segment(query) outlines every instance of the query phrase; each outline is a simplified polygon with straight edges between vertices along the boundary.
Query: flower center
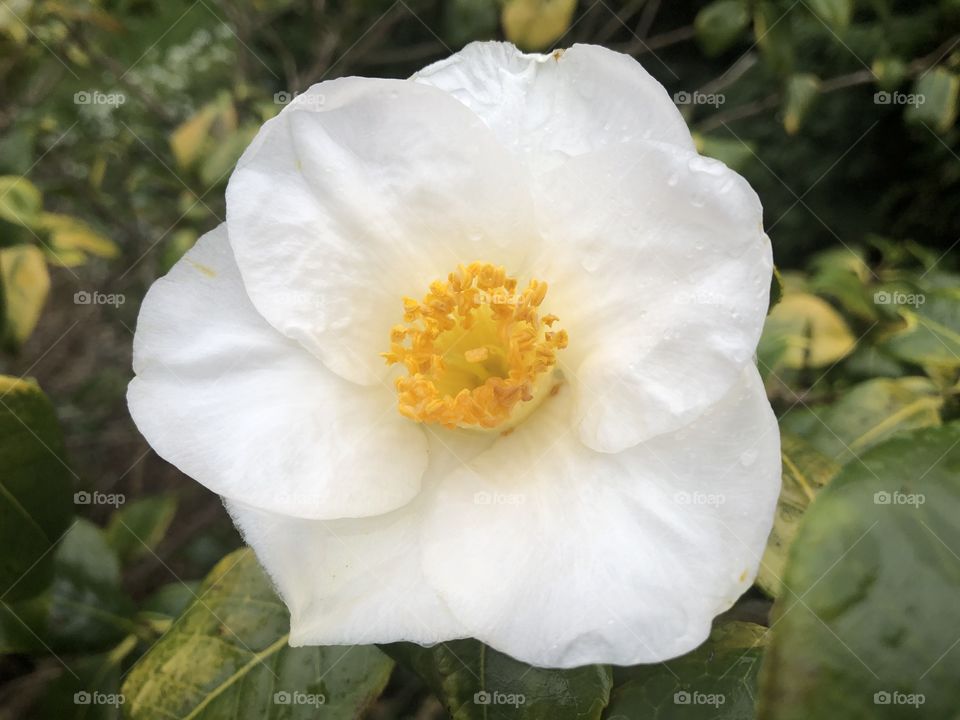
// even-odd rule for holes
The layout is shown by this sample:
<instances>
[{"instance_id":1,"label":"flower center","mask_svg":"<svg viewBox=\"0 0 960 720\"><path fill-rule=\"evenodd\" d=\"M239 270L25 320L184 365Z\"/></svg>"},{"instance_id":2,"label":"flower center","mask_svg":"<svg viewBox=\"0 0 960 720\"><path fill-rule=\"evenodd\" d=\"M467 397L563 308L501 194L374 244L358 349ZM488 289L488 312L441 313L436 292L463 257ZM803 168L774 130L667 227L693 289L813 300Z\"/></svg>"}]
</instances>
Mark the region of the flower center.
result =
<instances>
[{"instance_id":1,"label":"flower center","mask_svg":"<svg viewBox=\"0 0 960 720\"><path fill-rule=\"evenodd\" d=\"M556 363L556 352L567 345L567 332L551 329L558 319L555 315L539 316L538 309L547 293L547 284L534 279L519 293L517 279L507 276L503 268L476 261L449 274L446 282L434 280L422 302L404 297L404 323L391 328L391 351L382 354L388 365L403 364L409 375L396 379L400 413L416 421L454 427L492 428L515 424L553 390L550 370Z\"/></svg>"}]
</instances>

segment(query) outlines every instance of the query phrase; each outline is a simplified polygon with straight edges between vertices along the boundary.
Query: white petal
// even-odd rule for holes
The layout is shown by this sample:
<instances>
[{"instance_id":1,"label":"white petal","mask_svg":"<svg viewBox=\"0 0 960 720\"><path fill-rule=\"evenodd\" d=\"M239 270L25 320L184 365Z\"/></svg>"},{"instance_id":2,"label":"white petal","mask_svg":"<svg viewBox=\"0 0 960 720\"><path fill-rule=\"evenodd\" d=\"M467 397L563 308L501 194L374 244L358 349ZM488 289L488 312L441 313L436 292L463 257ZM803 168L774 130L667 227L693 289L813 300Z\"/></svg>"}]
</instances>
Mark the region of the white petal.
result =
<instances>
[{"instance_id":1,"label":"white petal","mask_svg":"<svg viewBox=\"0 0 960 720\"><path fill-rule=\"evenodd\" d=\"M332 645L406 641L428 644L469 635L425 580L420 559L420 538L423 515L430 493L426 491L407 505L383 516L329 521L294 519L248 508L229 501L226 506L247 543L252 546L291 612L291 645ZM460 433L459 439L447 430L431 432L431 474L424 482L432 487L440 475L448 473L489 445L489 439Z\"/></svg>"},{"instance_id":2,"label":"white petal","mask_svg":"<svg viewBox=\"0 0 960 720\"><path fill-rule=\"evenodd\" d=\"M475 115L441 91L409 81L343 78L314 86L266 124L240 160L227 188L227 218L231 242L252 303L274 327L303 344L337 374L358 383L373 384L388 371L378 353L389 348L389 328L401 319L403 295L422 298L431 281L443 278L460 263L481 260L517 267L536 238L531 203L522 169Z\"/></svg>"},{"instance_id":3,"label":"white petal","mask_svg":"<svg viewBox=\"0 0 960 720\"><path fill-rule=\"evenodd\" d=\"M580 439L591 448L615 453L653 436L682 427L723 396L752 361L766 313L772 264L771 246L762 228L762 207L746 181L719 162L666 144L630 143L574 159L557 170L538 179L535 191L547 255L533 264L550 285L549 306L570 334L570 347L559 356L565 370L576 379Z\"/></svg>"},{"instance_id":4,"label":"white petal","mask_svg":"<svg viewBox=\"0 0 960 720\"><path fill-rule=\"evenodd\" d=\"M635 138L674 144L688 150L694 145L684 120L664 88L632 57L593 45L578 45L549 55L523 54L509 43L475 42L448 58L428 66L413 77L418 81L447 91L480 116L507 147L512 148L535 173L555 167L572 157Z\"/></svg>"},{"instance_id":5,"label":"white petal","mask_svg":"<svg viewBox=\"0 0 960 720\"><path fill-rule=\"evenodd\" d=\"M470 634L518 659L538 666L571 667L589 663L635 664L661 661L693 649L708 636L712 618L727 608L752 584L771 524L780 484L779 435L756 368L750 367L724 400L682 431L658 437L616 456L590 451L568 433L570 393L563 390L516 431L441 484L425 526L424 566L427 578Z\"/></svg>"},{"instance_id":6,"label":"white petal","mask_svg":"<svg viewBox=\"0 0 960 720\"><path fill-rule=\"evenodd\" d=\"M202 237L165 277L155 282L142 303L134 344L134 379L128 388L128 403L135 423L157 453L214 492L255 507L299 517L328 518L382 514L406 503L418 493L428 454L423 430L396 413L394 392L385 386L361 388L334 375L300 345L279 334L257 314L246 294L228 242L225 224Z\"/></svg>"}]
</instances>

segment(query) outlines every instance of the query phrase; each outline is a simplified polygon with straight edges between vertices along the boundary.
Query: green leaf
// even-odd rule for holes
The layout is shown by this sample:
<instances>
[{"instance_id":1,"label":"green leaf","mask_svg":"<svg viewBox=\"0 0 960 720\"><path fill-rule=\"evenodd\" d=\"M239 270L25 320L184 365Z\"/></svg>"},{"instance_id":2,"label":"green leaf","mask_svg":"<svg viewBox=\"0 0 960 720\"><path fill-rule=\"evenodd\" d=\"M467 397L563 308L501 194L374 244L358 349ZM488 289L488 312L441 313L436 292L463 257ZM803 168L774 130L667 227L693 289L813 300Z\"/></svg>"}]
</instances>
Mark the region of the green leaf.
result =
<instances>
[{"instance_id":1,"label":"green leaf","mask_svg":"<svg viewBox=\"0 0 960 720\"><path fill-rule=\"evenodd\" d=\"M169 239L160 249L159 269L161 274L166 274L187 251L193 247L198 237L197 232L191 228L183 228L172 233Z\"/></svg>"},{"instance_id":2,"label":"green leaf","mask_svg":"<svg viewBox=\"0 0 960 720\"><path fill-rule=\"evenodd\" d=\"M754 143L746 142L736 139L720 138L713 136L694 133L693 137L698 151L702 154L719 160L732 169L739 172L754 161L756 157L756 148Z\"/></svg>"},{"instance_id":3,"label":"green leaf","mask_svg":"<svg viewBox=\"0 0 960 720\"><path fill-rule=\"evenodd\" d=\"M183 613L201 592L199 582L175 582L164 585L143 601L137 619L158 635L162 634L167 631L175 619Z\"/></svg>"},{"instance_id":4,"label":"green leaf","mask_svg":"<svg viewBox=\"0 0 960 720\"><path fill-rule=\"evenodd\" d=\"M521 48L527 50L544 50L564 35L570 26L576 6L576 0L506 0L501 13L501 20L506 38Z\"/></svg>"},{"instance_id":5,"label":"green leaf","mask_svg":"<svg viewBox=\"0 0 960 720\"><path fill-rule=\"evenodd\" d=\"M731 622L715 628L710 637L700 648L682 657L655 665L638 666L625 671L627 679L615 687L605 718L609 720L684 720L688 718L711 718L715 720L739 720L752 717L760 661L768 629L751 623Z\"/></svg>"},{"instance_id":6,"label":"green leaf","mask_svg":"<svg viewBox=\"0 0 960 720\"><path fill-rule=\"evenodd\" d=\"M63 458L63 441L53 406L34 381L0 376L0 600L8 603L34 595L43 590L52 579L53 563L52 549L69 525L72 509L70 501L70 484Z\"/></svg>"},{"instance_id":7,"label":"green leaf","mask_svg":"<svg viewBox=\"0 0 960 720\"><path fill-rule=\"evenodd\" d=\"M497 30L499 17L499 3L495 0L452 0L444 4L444 12L443 33L445 40L456 49L473 40L489 39L495 35Z\"/></svg>"},{"instance_id":8,"label":"green leaf","mask_svg":"<svg viewBox=\"0 0 960 720\"><path fill-rule=\"evenodd\" d=\"M903 81L906 76L907 71L907 67L901 58L894 57L879 57L874 60L871 66L871 69L876 79L877 86L886 91L891 91L897 88Z\"/></svg>"},{"instance_id":9,"label":"green leaf","mask_svg":"<svg viewBox=\"0 0 960 720\"><path fill-rule=\"evenodd\" d=\"M102 531L89 521L78 519L64 538L55 555L54 581L48 594L48 616L45 640L56 650L73 651L107 648L134 630L131 620L134 606L122 589L119 561L107 543Z\"/></svg>"},{"instance_id":10,"label":"green leaf","mask_svg":"<svg viewBox=\"0 0 960 720\"><path fill-rule=\"evenodd\" d=\"M130 635L108 652L77 658L71 658L69 664L70 672L64 670L56 680L46 686L37 707L37 717L50 718L73 718L77 720L119 720L122 715L123 700L119 689L123 663L136 648L137 637Z\"/></svg>"},{"instance_id":11,"label":"green leaf","mask_svg":"<svg viewBox=\"0 0 960 720\"><path fill-rule=\"evenodd\" d=\"M832 364L846 355L854 348L855 340L845 320L825 301L813 295L800 292L787 292L768 316L758 349L758 356L765 367L775 371L780 367L797 369L807 367L821 367Z\"/></svg>"},{"instance_id":12,"label":"green leaf","mask_svg":"<svg viewBox=\"0 0 960 720\"><path fill-rule=\"evenodd\" d=\"M784 292L784 284L782 276L778 267L774 265L771 277L771 284L768 304L767 315L771 312L775 306L779 304L783 298Z\"/></svg>"},{"instance_id":13,"label":"green leaf","mask_svg":"<svg viewBox=\"0 0 960 720\"><path fill-rule=\"evenodd\" d=\"M866 379L880 377L898 378L909 374L903 364L883 352L873 345L865 345L861 344L857 349L844 363L846 371L855 379Z\"/></svg>"},{"instance_id":14,"label":"green leaf","mask_svg":"<svg viewBox=\"0 0 960 720\"><path fill-rule=\"evenodd\" d=\"M940 410L944 402L933 382L923 377L906 377L897 379L877 378L856 385L831 405L821 405L790 412L781 421L781 428L803 435L805 439L824 454L844 465L867 449L898 433L913 429L941 425Z\"/></svg>"},{"instance_id":15,"label":"green leaf","mask_svg":"<svg viewBox=\"0 0 960 720\"><path fill-rule=\"evenodd\" d=\"M107 540L118 555L122 563L126 563L150 552L163 538L176 512L177 502L173 495L163 495L136 501L120 509L111 516L106 532Z\"/></svg>"},{"instance_id":16,"label":"green leaf","mask_svg":"<svg viewBox=\"0 0 960 720\"><path fill-rule=\"evenodd\" d=\"M269 581L250 550L242 549L225 557L203 582L198 598L132 669L123 686L128 717L132 720L188 718L192 720L284 718L297 719L361 717L366 706L381 693L390 676L394 662L374 647L314 647L292 648L288 646L289 612L273 591Z\"/></svg>"},{"instance_id":17,"label":"green leaf","mask_svg":"<svg viewBox=\"0 0 960 720\"><path fill-rule=\"evenodd\" d=\"M811 264L812 274L809 283L809 289L817 294L835 299L843 309L853 315L869 321L877 320L876 308L866 284L871 279L871 272L860 251L851 251L846 248L833 248L817 254Z\"/></svg>"},{"instance_id":18,"label":"green leaf","mask_svg":"<svg viewBox=\"0 0 960 720\"><path fill-rule=\"evenodd\" d=\"M786 132L790 135L796 134L799 130L804 119L812 107L819 93L820 80L813 74L793 74L786 81L783 122Z\"/></svg>"},{"instance_id":19,"label":"green leaf","mask_svg":"<svg viewBox=\"0 0 960 720\"><path fill-rule=\"evenodd\" d=\"M841 32L849 26L853 11L853 0L807 0L808 7L834 31Z\"/></svg>"},{"instance_id":20,"label":"green leaf","mask_svg":"<svg viewBox=\"0 0 960 720\"><path fill-rule=\"evenodd\" d=\"M960 623L960 565L956 555L960 540L960 423L944 427L923 429L889 441L870 450L859 462L847 465L810 507L794 542L785 580L792 593L784 593L775 604L772 639L761 668L759 717L764 720L808 720L812 718L956 718L956 679L960 673L960 653L950 652Z\"/></svg>"},{"instance_id":21,"label":"green leaf","mask_svg":"<svg viewBox=\"0 0 960 720\"><path fill-rule=\"evenodd\" d=\"M220 139L202 161L199 172L200 178L206 188L221 182L225 185L231 171L242 154L259 130L257 125L242 127Z\"/></svg>"},{"instance_id":22,"label":"green leaf","mask_svg":"<svg viewBox=\"0 0 960 720\"><path fill-rule=\"evenodd\" d=\"M57 652L85 652L105 650L137 630L132 620L134 606L122 589L119 562L107 543L101 530L87 520L77 518L54 553L52 585L45 593L26 601L4 606L0 615L0 646L8 651ZM26 647L17 647L18 643L26 643Z\"/></svg>"},{"instance_id":23,"label":"green leaf","mask_svg":"<svg viewBox=\"0 0 960 720\"><path fill-rule=\"evenodd\" d=\"M796 532L799 522L807 508L821 488L825 486L840 469L840 465L818 451L801 438L789 433L783 433L781 439L782 471L782 484L773 526L755 583L768 594L774 597L778 596L782 589L781 583L786 565L787 554Z\"/></svg>"},{"instance_id":24,"label":"green leaf","mask_svg":"<svg viewBox=\"0 0 960 720\"><path fill-rule=\"evenodd\" d=\"M887 340L882 346L884 350L899 359L920 365L933 365L949 367L960 367L960 289L947 289L918 294L888 293L880 298L893 302L899 297L913 300L913 304L899 304L895 306L904 322L904 326Z\"/></svg>"},{"instance_id":25,"label":"green leaf","mask_svg":"<svg viewBox=\"0 0 960 720\"><path fill-rule=\"evenodd\" d=\"M50 280L43 252L32 245L16 245L11 247L0 249L0 282L3 286L4 310L5 318L3 343L11 350L17 350L31 335L40 317L50 286Z\"/></svg>"},{"instance_id":26,"label":"green leaf","mask_svg":"<svg viewBox=\"0 0 960 720\"><path fill-rule=\"evenodd\" d=\"M611 669L607 666L592 665L568 670L552 670L533 667L513 659L473 639L448 641L427 649L407 642L386 645L381 648L403 665L417 673L436 695L453 720L530 720L549 717L555 720L598 720L607 703L612 684Z\"/></svg>"},{"instance_id":27,"label":"green leaf","mask_svg":"<svg viewBox=\"0 0 960 720\"><path fill-rule=\"evenodd\" d=\"M700 10L695 17L694 24L697 40L707 56L716 56L728 49L739 40L750 23L750 16L746 3L739 0L715 0Z\"/></svg>"},{"instance_id":28,"label":"green leaf","mask_svg":"<svg viewBox=\"0 0 960 720\"><path fill-rule=\"evenodd\" d=\"M0 219L22 226L28 227L34 224L42 208L42 194L36 186L24 177L16 176L0 176Z\"/></svg>"},{"instance_id":29,"label":"green leaf","mask_svg":"<svg viewBox=\"0 0 960 720\"><path fill-rule=\"evenodd\" d=\"M794 61L793 38L790 28L791 17L789 12L785 14L774 2L762 1L755 6L753 17L753 23L755 42L760 49L766 63L776 72L781 75L789 73Z\"/></svg>"},{"instance_id":30,"label":"green leaf","mask_svg":"<svg viewBox=\"0 0 960 720\"><path fill-rule=\"evenodd\" d=\"M904 116L911 121L926 124L940 133L944 133L954 126L958 110L958 91L960 91L960 76L942 67L938 67L927 72L917 79L913 92L916 102L908 106Z\"/></svg>"}]
</instances>

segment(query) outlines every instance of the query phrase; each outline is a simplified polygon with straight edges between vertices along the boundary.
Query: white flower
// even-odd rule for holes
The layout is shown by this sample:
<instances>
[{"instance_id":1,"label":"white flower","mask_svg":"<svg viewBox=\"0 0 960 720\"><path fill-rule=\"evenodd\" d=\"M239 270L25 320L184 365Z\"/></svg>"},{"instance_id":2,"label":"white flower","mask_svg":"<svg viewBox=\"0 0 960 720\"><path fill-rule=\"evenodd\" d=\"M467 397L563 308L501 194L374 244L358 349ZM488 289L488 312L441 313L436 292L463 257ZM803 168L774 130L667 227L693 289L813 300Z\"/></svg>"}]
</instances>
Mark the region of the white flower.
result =
<instances>
[{"instance_id":1,"label":"white flower","mask_svg":"<svg viewBox=\"0 0 960 720\"><path fill-rule=\"evenodd\" d=\"M686 652L706 639L712 620L751 585L772 521L780 475L778 430L752 359L766 312L772 262L758 198L745 181L719 162L698 156L684 122L663 88L631 58L599 47L579 46L547 56L521 54L509 44L480 43L425 69L409 81L347 78L317 84L265 125L238 164L227 189L227 222L208 234L147 294L139 317L128 403L139 428L160 455L221 496L291 611L291 644L422 643L473 636L523 661L542 666L655 662Z\"/></svg>"}]
</instances>

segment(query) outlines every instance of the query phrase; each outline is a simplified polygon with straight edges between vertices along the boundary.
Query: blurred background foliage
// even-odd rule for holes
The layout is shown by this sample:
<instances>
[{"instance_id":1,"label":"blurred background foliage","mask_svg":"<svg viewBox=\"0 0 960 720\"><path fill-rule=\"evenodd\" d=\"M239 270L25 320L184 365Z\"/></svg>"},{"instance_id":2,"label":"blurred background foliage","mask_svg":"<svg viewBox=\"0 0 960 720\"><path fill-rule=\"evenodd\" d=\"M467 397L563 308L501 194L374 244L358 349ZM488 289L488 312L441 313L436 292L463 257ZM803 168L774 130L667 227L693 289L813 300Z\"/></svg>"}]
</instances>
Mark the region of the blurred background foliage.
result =
<instances>
[{"instance_id":1,"label":"blurred background foliage","mask_svg":"<svg viewBox=\"0 0 960 720\"><path fill-rule=\"evenodd\" d=\"M784 436L784 492L758 584L734 609L706 648L661 670L592 671L562 680L594 699L571 710L527 708L525 717L686 717L684 708L663 704L694 667L697 678L710 677L716 656L748 660L744 672L714 680L734 699L717 717L751 717L771 605L787 602L782 578L803 584L806 551L788 552L807 525L843 528L850 515L817 521L843 502L866 453L884 476L884 449L908 432L909 446L940 448L940 439L922 433L954 431L960 366L960 287L955 249L960 238L960 132L956 126L960 79L960 3L956 0L716 0L709 2L530 0L256 0L246 3L217 0L0 0L0 517L0 717L117 717L121 708L76 702L75 692L125 692L123 712L132 717L246 717L209 696L221 680L197 668L192 691L150 682L184 649L167 630L184 609L200 634L217 631L195 597L205 576L240 543L217 498L157 458L132 426L124 402L137 309L147 287L224 216L224 189L233 165L260 125L311 84L347 74L402 77L476 39L506 38L531 51L591 41L631 54L666 87L686 118L702 153L717 157L748 178L761 197L781 279L757 357ZM353 686L327 686L327 717L439 717L458 700L437 653L390 647L359 668ZM785 697L803 713L817 682L795 688L779 662L795 649L791 644L766 660L759 712L765 717L788 717L778 702ZM239 550L237 593L272 593L254 564ZM861 682L855 660L817 657L846 681ZM509 658L485 659L495 673L514 678ZM245 637L242 646L274 647L274 637ZM948 705L930 705L926 717L947 717ZM837 497L810 503L837 482ZM281 633L284 617L261 621ZM309 663L335 662L319 649Z\"/></svg>"}]
</instances>

